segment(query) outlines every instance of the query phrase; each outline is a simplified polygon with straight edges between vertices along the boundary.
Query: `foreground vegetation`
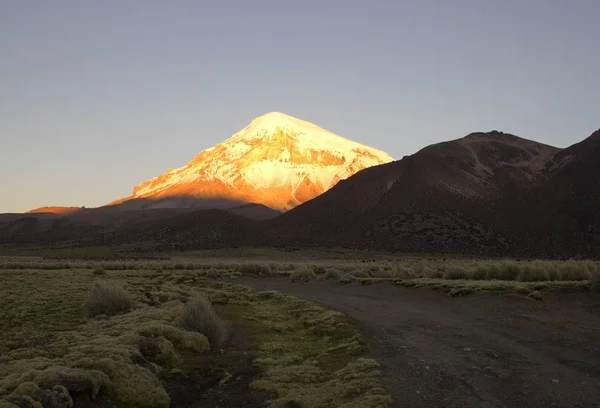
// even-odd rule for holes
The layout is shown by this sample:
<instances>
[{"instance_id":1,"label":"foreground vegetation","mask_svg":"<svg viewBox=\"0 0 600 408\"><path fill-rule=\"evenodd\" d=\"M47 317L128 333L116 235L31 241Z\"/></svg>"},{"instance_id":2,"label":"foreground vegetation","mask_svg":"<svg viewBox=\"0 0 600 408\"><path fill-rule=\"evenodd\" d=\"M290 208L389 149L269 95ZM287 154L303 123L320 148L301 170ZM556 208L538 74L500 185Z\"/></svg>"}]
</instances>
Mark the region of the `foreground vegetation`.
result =
<instances>
[{"instance_id":1,"label":"foreground vegetation","mask_svg":"<svg viewBox=\"0 0 600 408\"><path fill-rule=\"evenodd\" d=\"M174 406L165 384L174 379L188 381L186 361L193 360L202 365L241 346L231 333L241 329L253 360L253 376L245 392L271 406L330 407L384 407L391 402L378 382L378 363L367 358L361 337L342 314L275 292L254 292L247 288L222 282L219 278L260 277L286 277L296 283L313 280L366 285L384 281L407 287L427 287L447 291L450 296L463 296L481 290L513 291L541 301L546 290L566 288L600 294L600 264L593 261L532 261L484 260L407 257L396 259L355 257L312 260L301 257L278 261L204 258L179 255L152 259L72 259L12 256L0 258L0 334L0 408L29 407L59 408L81 405L82 398L97 399L128 407L161 407Z\"/></svg>"},{"instance_id":2,"label":"foreground vegetation","mask_svg":"<svg viewBox=\"0 0 600 408\"><path fill-rule=\"evenodd\" d=\"M244 287L220 282L214 278L224 274L234 277L242 273L273 274L271 267L239 265L196 264L180 266L180 262L131 264L113 261L102 264L68 260L69 269L56 269L53 264L60 261L14 258L3 260L0 272L0 310L4 311L0 325L0 407L68 407L80 405L85 399L97 399L128 407L168 407L172 402L164 384L171 379L185 374L187 360L217 358L240 345L229 334L236 328L247 334L256 371L247 392L275 407L293 403L303 407L385 407L391 401L379 384L378 363L365 357L365 347L359 334L343 315L302 300L272 292L256 292Z\"/></svg>"}]
</instances>

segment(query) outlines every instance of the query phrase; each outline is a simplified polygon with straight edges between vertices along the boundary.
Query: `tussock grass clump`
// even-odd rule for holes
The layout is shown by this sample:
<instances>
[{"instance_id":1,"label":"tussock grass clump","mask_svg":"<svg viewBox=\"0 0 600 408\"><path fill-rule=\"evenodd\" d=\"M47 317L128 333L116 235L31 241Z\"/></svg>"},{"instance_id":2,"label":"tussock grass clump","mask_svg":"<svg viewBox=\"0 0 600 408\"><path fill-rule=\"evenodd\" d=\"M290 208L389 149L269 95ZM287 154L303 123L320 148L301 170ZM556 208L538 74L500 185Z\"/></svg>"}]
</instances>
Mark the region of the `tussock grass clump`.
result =
<instances>
[{"instance_id":1,"label":"tussock grass clump","mask_svg":"<svg viewBox=\"0 0 600 408\"><path fill-rule=\"evenodd\" d=\"M386 279L390 279L394 276L393 275L392 271L385 269L381 269L377 268L379 269L373 270L371 271L370 275L374 278Z\"/></svg>"},{"instance_id":2,"label":"tussock grass clump","mask_svg":"<svg viewBox=\"0 0 600 408\"><path fill-rule=\"evenodd\" d=\"M537 291L533 291L528 295L529 297L530 298L534 300L541 301L543 300L543 298L540 292L536 290Z\"/></svg>"},{"instance_id":3,"label":"tussock grass clump","mask_svg":"<svg viewBox=\"0 0 600 408\"><path fill-rule=\"evenodd\" d=\"M131 310L133 306L133 301L127 291L120 286L113 284L100 282L96 282L83 303L84 310L91 316L104 315L111 316L125 313Z\"/></svg>"},{"instance_id":4,"label":"tussock grass clump","mask_svg":"<svg viewBox=\"0 0 600 408\"><path fill-rule=\"evenodd\" d=\"M468 270L463 267L457 266L450 266L444 271L443 278L446 279L454 280L465 279L470 279L470 275Z\"/></svg>"},{"instance_id":5,"label":"tussock grass clump","mask_svg":"<svg viewBox=\"0 0 600 408\"><path fill-rule=\"evenodd\" d=\"M477 266L472 268L470 271L471 278L474 280L486 280L488 275L488 267L487 269L485 265L479 265Z\"/></svg>"},{"instance_id":6,"label":"tussock grass clump","mask_svg":"<svg viewBox=\"0 0 600 408\"><path fill-rule=\"evenodd\" d=\"M510 281L517 280L520 272L520 268L518 263L510 261L505 261L500 264L500 270L498 279L503 280Z\"/></svg>"},{"instance_id":7,"label":"tussock grass clump","mask_svg":"<svg viewBox=\"0 0 600 408\"><path fill-rule=\"evenodd\" d=\"M345 274L340 277L339 282L343 284L349 284L351 283L356 279L350 275Z\"/></svg>"},{"instance_id":8,"label":"tussock grass clump","mask_svg":"<svg viewBox=\"0 0 600 408\"><path fill-rule=\"evenodd\" d=\"M370 276L369 272L366 270L360 267L355 268L357 269L352 270L349 274L354 277L357 278L369 278Z\"/></svg>"},{"instance_id":9,"label":"tussock grass clump","mask_svg":"<svg viewBox=\"0 0 600 408\"><path fill-rule=\"evenodd\" d=\"M206 269L205 276L208 278L212 279L216 279L220 277L220 273L219 270L213 267L212 267L207 270Z\"/></svg>"},{"instance_id":10,"label":"tussock grass clump","mask_svg":"<svg viewBox=\"0 0 600 408\"><path fill-rule=\"evenodd\" d=\"M324 278L327 280L340 280L341 276L341 272L337 269L333 268L327 268L325 272Z\"/></svg>"},{"instance_id":11,"label":"tussock grass clump","mask_svg":"<svg viewBox=\"0 0 600 408\"><path fill-rule=\"evenodd\" d=\"M25 262L17 263L11 262L9 263L0 263L0 269L19 270L29 269L52 270L70 269L75 266L68 263L58 263L54 262L50 263L39 263Z\"/></svg>"},{"instance_id":12,"label":"tussock grass clump","mask_svg":"<svg viewBox=\"0 0 600 408\"><path fill-rule=\"evenodd\" d=\"M501 275L501 268L499 264L493 263L484 268L486 269L486 280L499 280Z\"/></svg>"},{"instance_id":13,"label":"tussock grass clump","mask_svg":"<svg viewBox=\"0 0 600 408\"><path fill-rule=\"evenodd\" d=\"M196 294L185 306L179 318L179 325L186 330L202 334L208 338L209 344L213 347L221 348L227 339L228 331L226 324L216 312L213 307L210 301L200 294Z\"/></svg>"},{"instance_id":14,"label":"tussock grass clump","mask_svg":"<svg viewBox=\"0 0 600 408\"><path fill-rule=\"evenodd\" d=\"M181 362L181 358L177 352L172 342L161 336L156 337L149 337L142 340L139 345L141 354L148 360L157 364L163 367L173 368L178 367Z\"/></svg>"},{"instance_id":15,"label":"tussock grass clump","mask_svg":"<svg viewBox=\"0 0 600 408\"><path fill-rule=\"evenodd\" d=\"M97 267L93 270L93 274L97 276L106 276L107 274L105 270L101 267Z\"/></svg>"},{"instance_id":16,"label":"tussock grass clump","mask_svg":"<svg viewBox=\"0 0 600 408\"><path fill-rule=\"evenodd\" d=\"M590 286L590 291L591 293L596 295L600 295L600 274L596 274L591 281Z\"/></svg>"},{"instance_id":17,"label":"tussock grass clump","mask_svg":"<svg viewBox=\"0 0 600 408\"><path fill-rule=\"evenodd\" d=\"M57 385L50 389L40 389L37 384L30 382L21 383L10 395L4 397L0 397L0 408L31 407L37 408L41 407L46 408L65 408L73 406L73 402L69 393L63 386Z\"/></svg>"},{"instance_id":18,"label":"tussock grass clump","mask_svg":"<svg viewBox=\"0 0 600 408\"><path fill-rule=\"evenodd\" d=\"M166 391L156 376L149 370L135 364L130 364L125 361L117 361L107 358L84 358L76 362L77 367L89 371L94 371L106 374L110 380L110 387L119 400L127 407L136 408L167 408L170 404L170 399Z\"/></svg>"},{"instance_id":19,"label":"tussock grass clump","mask_svg":"<svg viewBox=\"0 0 600 408\"><path fill-rule=\"evenodd\" d=\"M410 279L415 278L419 276L417 272L413 269L409 267L403 266L398 266L395 271L394 274L396 278L403 279Z\"/></svg>"},{"instance_id":20,"label":"tussock grass clump","mask_svg":"<svg viewBox=\"0 0 600 408\"><path fill-rule=\"evenodd\" d=\"M249 274L263 276L272 276L272 271L271 267L267 264L241 264L237 266L237 271L243 274Z\"/></svg>"},{"instance_id":21,"label":"tussock grass clump","mask_svg":"<svg viewBox=\"0 0 600 408\"><path fill-rule=\"evenodd\" d=\"M316 273L311 269L305 266L304 266L297 269L291 273L290 278L292 282L299 281L297 280L306 281L316 279L317 277Z\"/></svg>"},{"instance_id":22,"label":"tussock grass clump","mask_svg":"<svg viewBox=\"0 0 600 408\"><path fill-rule=\"evenodd\" d=\"M581 262L569 261L558 265L558 271L561 280L575 281L580 280L588 280L592 278L592 274L594 276L597 269L596 265L590 262Z\"/></svg>"},{"instance_id":23,"label":"tussock grass clump","mask_svg":"<svg viewBox=\"0 0 600 408\"><path fill-rule=\"evenodd\" d=\"M527 282L533 282L546 281L550 280L550 276L548 270L544 264L535 262L537 263L526 264L521 267L518 275L517 280Z\"/></svg>"},{"instance_id":24,"label":"tussock grass clump","mask_svg":"<svg viewBox=\"0 0 600 408\"><path fill-rule=\"evenodd\" d=\"M470 287L462 287L460 288L454 288L449 291L448 296L452 297L456 297L465 296L471 294L475 292L475 289Z\"/></svg>"},{"instance_id":25,"label":"tussock grass clump","mask_svg":"<svg viewBox=\"0 0 600 408\"><path fill-rule=\"evenodd\" d=\"M192 351L199 353L202 353L210 350L210 346L206 336L200 333L193 331L187 331L165 324L150 324L138 329L137 333L142 336L149 338L158 337L162 337L168 340L177 347Z\"/></svg>"}]
</instances>

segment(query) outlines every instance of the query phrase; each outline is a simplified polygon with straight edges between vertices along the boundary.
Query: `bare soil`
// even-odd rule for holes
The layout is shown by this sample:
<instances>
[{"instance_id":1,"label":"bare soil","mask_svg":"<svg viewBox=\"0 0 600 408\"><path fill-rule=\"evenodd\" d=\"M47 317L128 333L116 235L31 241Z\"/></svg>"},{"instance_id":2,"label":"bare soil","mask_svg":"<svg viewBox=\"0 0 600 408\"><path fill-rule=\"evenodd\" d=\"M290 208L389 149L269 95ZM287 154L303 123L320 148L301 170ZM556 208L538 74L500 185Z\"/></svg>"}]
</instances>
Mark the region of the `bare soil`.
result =
<instances>
[{"instance_id":1,"label":"bare soil","mask_svg":"<svg viewBox=\"0 0 600 408\"><path fill-rule=\"evenodd\" d=\"M423 288L405 288L384 283L367 286L319 281L292 284L288 279L254 279L245 277L234 282L262 290L276 290L320 303L340 311L355 319L369 346L371 355L384 365L382 382L393 398L395 407L526 407L530 408L565 407L600 407L600 297L581 292L544 292L544 301L535 301L518 294L480 292L460 298L450 298L444 292Z\"/></svg>"}]
</instances>

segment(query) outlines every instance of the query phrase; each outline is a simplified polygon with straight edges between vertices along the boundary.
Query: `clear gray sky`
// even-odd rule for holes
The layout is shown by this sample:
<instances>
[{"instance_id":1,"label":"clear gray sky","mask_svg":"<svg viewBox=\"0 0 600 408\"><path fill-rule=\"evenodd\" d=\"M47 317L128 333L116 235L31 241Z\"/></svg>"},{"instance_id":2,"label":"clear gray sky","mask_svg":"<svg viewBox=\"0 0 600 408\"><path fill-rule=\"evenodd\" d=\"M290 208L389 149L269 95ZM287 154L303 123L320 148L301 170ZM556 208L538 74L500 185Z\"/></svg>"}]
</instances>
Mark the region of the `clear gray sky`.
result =
<instances>
[{"instance_id":1,"label":"clear gray sky","mask_svg":"<svg viewBox=\"0 0 600 408\"><path fill-rule=\"evenodd\" d=\"M198 152L226 139L258 115L276 110L301 118L348 138L385 150L397 159L432 143L461 137L471 132L496 129L561 147L580 141L600 127L600 0L299 0L224 0L164 1L140 0L66 1L4 0L0 2L0 212L24 211L42 205L100 205L129 194L135 184L186 162Z\"/></svg>"}]
</instances>

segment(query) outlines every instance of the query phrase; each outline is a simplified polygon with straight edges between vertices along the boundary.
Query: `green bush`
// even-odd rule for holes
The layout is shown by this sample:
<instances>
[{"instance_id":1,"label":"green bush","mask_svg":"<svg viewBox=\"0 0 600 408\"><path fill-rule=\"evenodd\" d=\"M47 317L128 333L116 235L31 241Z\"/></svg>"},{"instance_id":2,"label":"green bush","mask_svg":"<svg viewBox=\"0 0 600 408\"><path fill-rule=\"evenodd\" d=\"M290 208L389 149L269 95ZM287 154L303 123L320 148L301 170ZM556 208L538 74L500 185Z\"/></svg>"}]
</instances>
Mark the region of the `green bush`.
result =
<instances>
[{"instance_id":1,"label":"green bush","mask_svg":"<svg viewBox=\"0 0 600 408\"><path fill-rule=\"evenodd\" d=\"M127 291L120 286L102 282L96 282L87 296L83 304L83 308L90 316L105 315L111 316L125 313L131 310L133 306L133 302Z\"/></svg>"},{"instance_id":2,"label":"green bush","mask_svg":"<svg viewBox=\"0 0 600 408\"><path fill-rule=\"evenodd\" d=\"M200 333L207 337L211 347L221 348L227 339L228 331L226 324L216 312L213 307L210 301L201 295L197 294L185 306L179 318L179 325L186 330Z\"/></svg>"}]
</instances>

